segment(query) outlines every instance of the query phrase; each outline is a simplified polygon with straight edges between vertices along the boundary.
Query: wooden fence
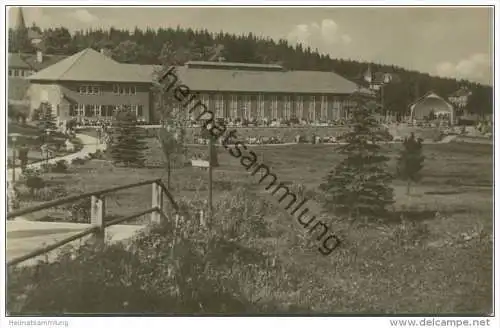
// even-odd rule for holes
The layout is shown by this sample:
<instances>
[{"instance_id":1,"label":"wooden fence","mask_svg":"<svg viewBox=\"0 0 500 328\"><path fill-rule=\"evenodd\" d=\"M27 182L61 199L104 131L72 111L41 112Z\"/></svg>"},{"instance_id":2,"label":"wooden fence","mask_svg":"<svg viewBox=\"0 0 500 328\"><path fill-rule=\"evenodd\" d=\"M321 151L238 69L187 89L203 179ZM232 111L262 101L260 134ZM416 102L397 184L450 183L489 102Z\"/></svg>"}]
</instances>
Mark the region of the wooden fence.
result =
<instances>
[{"instance_id":1,"label":"wooden fence","mask_svg":"<svg viewBox=\"0 0 500 328\"><path fill-rule=\"evenodd\" d=\"M78 239L91 235L93 243L104 244L105 238L105 228L140 217L147 214L151 214L151 221L154 223L160 223L162 219L167 219L163 209L163 195L167 197L175 213L179 213L179 208L173 197L160 179L155 179L96 191L63 198L45 203L40 205L14 211L7 214L7 219L11 219L20 216L72 202L89 197L91 197L91 227L83 231L62 240L41 248L36 249L29 253L11 260L7 262L7 266L13 266L33 258L37 257ZM152 185L152 201L151 208L125 217L115 219L108 222L104 222L105 216L105 195L116 191L134 188L146 185Z\"/></svg>"}]
</instances>

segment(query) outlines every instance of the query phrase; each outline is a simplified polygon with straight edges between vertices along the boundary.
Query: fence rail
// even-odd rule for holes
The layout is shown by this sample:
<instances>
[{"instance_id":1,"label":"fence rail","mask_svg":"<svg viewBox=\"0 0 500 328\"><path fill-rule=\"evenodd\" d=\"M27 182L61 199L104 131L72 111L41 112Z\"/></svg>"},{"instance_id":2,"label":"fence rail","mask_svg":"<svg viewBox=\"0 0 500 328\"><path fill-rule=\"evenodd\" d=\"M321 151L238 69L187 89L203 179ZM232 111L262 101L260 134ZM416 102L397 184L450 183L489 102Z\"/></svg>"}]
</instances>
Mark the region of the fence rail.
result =
<instances>
[{"instance_id":1,"label":"fence rail","mask_svg":"<svg viewBox=\"0 0 500 328\"><path fill-rule=\"evenodd\" d=\"M159 223L167 217L163 211L163 194L167 197L176 214L179 212L179 208L173 197L160 179L155 179L101 190L63 198L28 208L8 213L7 218L10 219L49 208L89 197L91 197L91 227L71 236L47 246L36 249L29 253L15 258L7 262L8 267L16 265L20 263L40 256L78 239L91 235L94 243L104 244L105 240L105 228L140 217L147 214L151 214L151 221L155 223ZM129 189L150 184L152 187L152 201L151 208L144 211L132 214L126 217L115 219L108 222L104 222L105 214L105 199L104 195L121 190Z\"/></svg>"}]
</instances>

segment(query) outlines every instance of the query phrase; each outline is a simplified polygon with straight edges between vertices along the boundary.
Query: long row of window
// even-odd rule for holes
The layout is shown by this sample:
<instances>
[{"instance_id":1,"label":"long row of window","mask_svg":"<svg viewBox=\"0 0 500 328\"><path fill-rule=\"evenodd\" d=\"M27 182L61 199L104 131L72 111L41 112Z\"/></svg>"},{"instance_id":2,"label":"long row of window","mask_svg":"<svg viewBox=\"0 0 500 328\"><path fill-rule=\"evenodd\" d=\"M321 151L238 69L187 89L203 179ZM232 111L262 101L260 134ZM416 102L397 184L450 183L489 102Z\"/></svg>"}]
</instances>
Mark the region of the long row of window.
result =
<instances>
[{"instance_id":1,"label":"long row of window","mask_svg":"<svg viewBox=\"0 0 500 328\"><path fill-rule=\"evenodd\" d=\"M142 105L105 105L81 104L77 104L70 107L70 111L69 115L72 117L90 117L94 118L103 117L109 118L113 116L116 112L124 110L129 110L136 114L138 118L142 118L144 114Z\"/></svg>"},{"instance_id":2,"label":"long row of window","mask_svg":"<svg viewBox=\"0 0 500 328\"><path fill-rule=\"evenodd\" d=\"M101 93L101 89L100 86L94 85L81 85L83 86L79 86L79 93L83 95L98 95Z\"/></svg>"},{"instance_id":3,"label":"long row of window","mask_svg":"<svg viewBox=\"0 0 500 328\"><path fill-rule=\"evenodd\" d=\"M11 77L27 77L33 74L34 71L33 70L21 69L9 69L8 72L8 76Z\"/></svg>"},{"instance_id":4,"label":"long row of window","mask_svg":"<svg viewBox=\"0 0 500 328\"><path fill-rule=\"evenodd\" d=\"M98 95L102 94L102 86L98 85L82 85L78 87L78 92L83 95ZM116 95L134 95L137 93L136 86L127 86L115 84L113 86L113 93Z\"/></svg>"},{"instance_id":5,"label":"long row of window","mask_svg":"<svg viewBox=\"0 0 500 328\"><path fill-rule=\"evenodd\" d=\"M113 93L117 95L135 95L136 93L136 87L134 86L124 86L115 84L114 86L113 84Z\"/></svg>"},{"instance_id":6,"label":"long row of window","mask_svg":"<svg viewBox=\"0 0 500 328\"><path fill-rule=\"evenodd\" d=\"M332 96L279 96L267 95L237 96L227 95L229 96L217 95L214 96L202 95L198 99L210 110L219 118L269 119L287 119L294 118L312 121L317 120L335 120L345 118L350 107L354 105L350 100ZM191 115L196 117L196 112Z\"/></svg>"}]
</instances>

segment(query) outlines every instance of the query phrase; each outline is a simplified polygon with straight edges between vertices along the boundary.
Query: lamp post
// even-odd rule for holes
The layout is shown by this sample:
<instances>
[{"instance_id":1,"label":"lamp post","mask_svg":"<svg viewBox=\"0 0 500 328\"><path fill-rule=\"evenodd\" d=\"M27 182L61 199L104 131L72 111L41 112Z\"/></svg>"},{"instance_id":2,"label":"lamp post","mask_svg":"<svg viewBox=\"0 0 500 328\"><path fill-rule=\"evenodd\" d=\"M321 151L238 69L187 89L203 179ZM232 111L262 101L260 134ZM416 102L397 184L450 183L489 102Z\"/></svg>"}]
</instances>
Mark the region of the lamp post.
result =
<instances>
[{"instance_id":1,"label":"lamp post","mask_svg":"<svg viewBox=\"0 0 500 328\"><path fill-rule=\"evenodd\" d=\"M45 147L46 151L45 151L46 153L45 155L46 159L46 165L48 165L49 157L49 149L48 145L49 145L50 134L50 130L46 130L45 133L46 131L46 140L45 145L46 143L46 149Z\"/></svg>"},{"instance_id":2,"label":"lamp post","mask_svg":"<svg viewBox=\"0 0 500 328\"><path fill-rule=\"evenodd\" d=\"M17 138L21 136L21 134L17 133L12 133L8 136L11 137L12 141L13 156L12 165L12 180L13 186L15 183L15 177L16 159L16 144Z\"/></svg>"},{"instance_id":3,"label":"lamp post","mask_svg":"<svg viewBox=\"0 0 500 328\"><path fill-rule=\"evenodd\" d=\"M99 125L96 129L97 138L96 139L96 149L97 151L102 135L102 129L103 131L102 125Z\"/></svg>"}]
</instances>

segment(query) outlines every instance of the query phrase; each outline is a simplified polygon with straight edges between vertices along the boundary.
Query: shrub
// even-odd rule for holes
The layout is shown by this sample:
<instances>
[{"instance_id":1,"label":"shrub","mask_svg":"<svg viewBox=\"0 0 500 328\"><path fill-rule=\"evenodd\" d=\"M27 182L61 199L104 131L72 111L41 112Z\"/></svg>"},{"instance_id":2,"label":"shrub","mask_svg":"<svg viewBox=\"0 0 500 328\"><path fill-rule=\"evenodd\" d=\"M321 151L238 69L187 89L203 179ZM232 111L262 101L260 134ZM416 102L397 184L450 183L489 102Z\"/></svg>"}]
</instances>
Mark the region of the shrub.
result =
<instances>
[{"instance_id":1,"label":"shrub","mask_svg":"<svg viewBox=\"0 0 500 328\"><path fill-rule=\"evenodd\" d=\"M98 150L94 153L90 153L88 154L90 159L104 159L104 153L100 150Z\"/></svg>"},{"instance_id":2,"label":"shrub","mask_svg":"<svg viewBox=\"0 0 500 328\"><path fill-rule=\"evenodd\" d=\"M71 164L74 165L81 165L85 164L85 160L81 158L74 158L73 160L72 158Z\"/></svg>"},{"instance_id":3,"label":"shrub","mask_svg":"<svg viewBox=\"0 0 500 328\"><path fill-rule=\"evenodd\" d=\"M214 207L214 217L232 218L230 220L218 221L214 222L216 228L220 230L220 234L230 239L253 241L257 238L269 236L268 225L264 218L269 211L269 207L267 203L252 193L243 188L239 188L225 197L218 203Z\"/></svg>"},{"instance_id":4,"label":"shrub","mask_svg":"<svg viewBox=\"0 0 500 328\"><path fill-rule=\"evenodd\" d=\"M404 221L397 225L392 232L392 237L395 242L400 246L405 247L411 247L418 246L423 241L428 238L430 232L428 226L424 223L419 221L415 221L403 220Z\"/></svg>"},{"instance_id":5,"label":"shrub","mask_svg":"<svg viewBox=\"0 0 500 328\"><path fill-rule=\"evenodd\" d=\"M83 147L82 141L78 138L72 138L70 141L74 144L75 150L76 151L78 151L82 149Z\"/></svg>"},{"instance_id":6,"label":"shrub","mask_svg":"<svg viewBox=\"0 0 500 328\"><path fill-rule=\"evenodd\" d=\"M110 245L101 250L86 246L78 250L67 250L61 253L57 262L52 264L42 263L35 268L24 268L14 269L9 272L9 286L8 307L10 313L40 313L53 314L66 312L105 313L141 312L154 313L238 313L254 311L255 307L239 291L234 278L224 268L234 264L227 256L219 256L232 249L216 236L196 233L190 238L177 240L175 250L171 222L153 229L147 234L141 234L129 245ZM224 261L216 263L216 257Z\"/></svg>"},{"instance_id":7,"label":"shrub","mask_svg":"<svg viewBox=\"0 0 500 328\"><path fill-rule=\"evenodd\" d=\"M217 181L213 181L213 189L216 190L220 190L227 191L232 190L232 183L229 181L219 180L215 180Z\"/></svg>"},{"instance_id":8,"label":"shrub","mask_svg":"<svg viewBox=\"0 0 500 328\"><path fill-rule=\"evenodd\" d=\"M25 184L27 188L29 188L31 196L35 196L35 193L39 191L41 189L45 187L45 182L40 176L34 175L32 176L28 176L26 179Z\"/></svg>"},{"instance_id":9,"label":"shrub","mask_svg":"<svg viewBox=\"0 0 500 328\"><path fill-rule=\"evenodd\" d=\"M54 165L50 167L50 172L55 173L64 173L68 172L68 166L67 161L63 160L59 160Z\"/></svg>"},{"instance_id":10,"label":"shrub","mask_svg":"<svg viewBox=\"0 0 500 328\"><path fill-rule=\"evenodd\" d=\"M422 139L415 137L414 133L411 133L411 136L404 139L403 144L404 146L400 153L398 160L398 175L403 179L407 181L407 195L411 194L410 193L410 188L411 182L418 182L421 178L421 171L423 167L424 156L422 154Z\"/></svg>"},{"instance_id":11,"label":"shrub","mask_svg":"<svg viewBox=\"0 0 500 328\"><path fill-rule=\"evenodd\" d=\"M26 167L22 172L22 177L26 178L32 176L38 176L41 174L41 170L39 168L33 167Z\"/></svg>"},{"instance_id":12,"label":"shrub","mask_svg":"<svg viewBox=\"0 0 500 328\"><path fill-rule=\"evenodd\" d=\"M50 172L52 168L55 165L53 164L48 163L44 163L40 165L40 168L42 172L46 173Z\"/></svg>"},{"instance_id":13,"label":"shrub","mask_svg":"<svg viewBox=\"0 0 500 328\"><path fill-rule=\"evenodd\" d=\"M86 198L82 199L73 203L65 205L65 208L68 212L68 221L76 223L90 223L91 209L91 201L90 196Z\"/></svg>"},{"instance_id":14,"label":"shrub","mask_svg":"<svg viewBox=\"0 0 500 328\"><path fill-rule=\"evenodd\" d=\"M112 244L99 249L87 245L78 249L70 248L62 251L55 263L41 263L36 267L13 268L8 272L7 305L8 311L13 314L43 313L47 315L72 312L83 313L148 313L167 314L260 313L265 312L274 313L294 309L286 303L283 307L278 299L283 290L296 289L300 279L289 277L290 270L277 261L274 257L259 250L256 238L267 235L258 227L265 226L261 216L268 212L267 204L247 191L240 189L215 206L217 219L207 231L190 219L190 212L201 205L192 200L178 203L185 214L185 220L178 222L177 227L171 220L152 226L125 244ZM90 209L88 202L84 207Z\"/></svg>"},{"instance_id":15,"label":"shrub","mask_svg":"<svg viewBox=\"0 0 500 328\"><path fill-rule=\"evenodd\" d=\"M39 189L36 195L35 194L35 199L39 201L49 201L53 200L67 196L67 192L64 188L63 186L52 186L50 187L46 185L45 184L44 188Z\"/></svg>"}]
</instances>

